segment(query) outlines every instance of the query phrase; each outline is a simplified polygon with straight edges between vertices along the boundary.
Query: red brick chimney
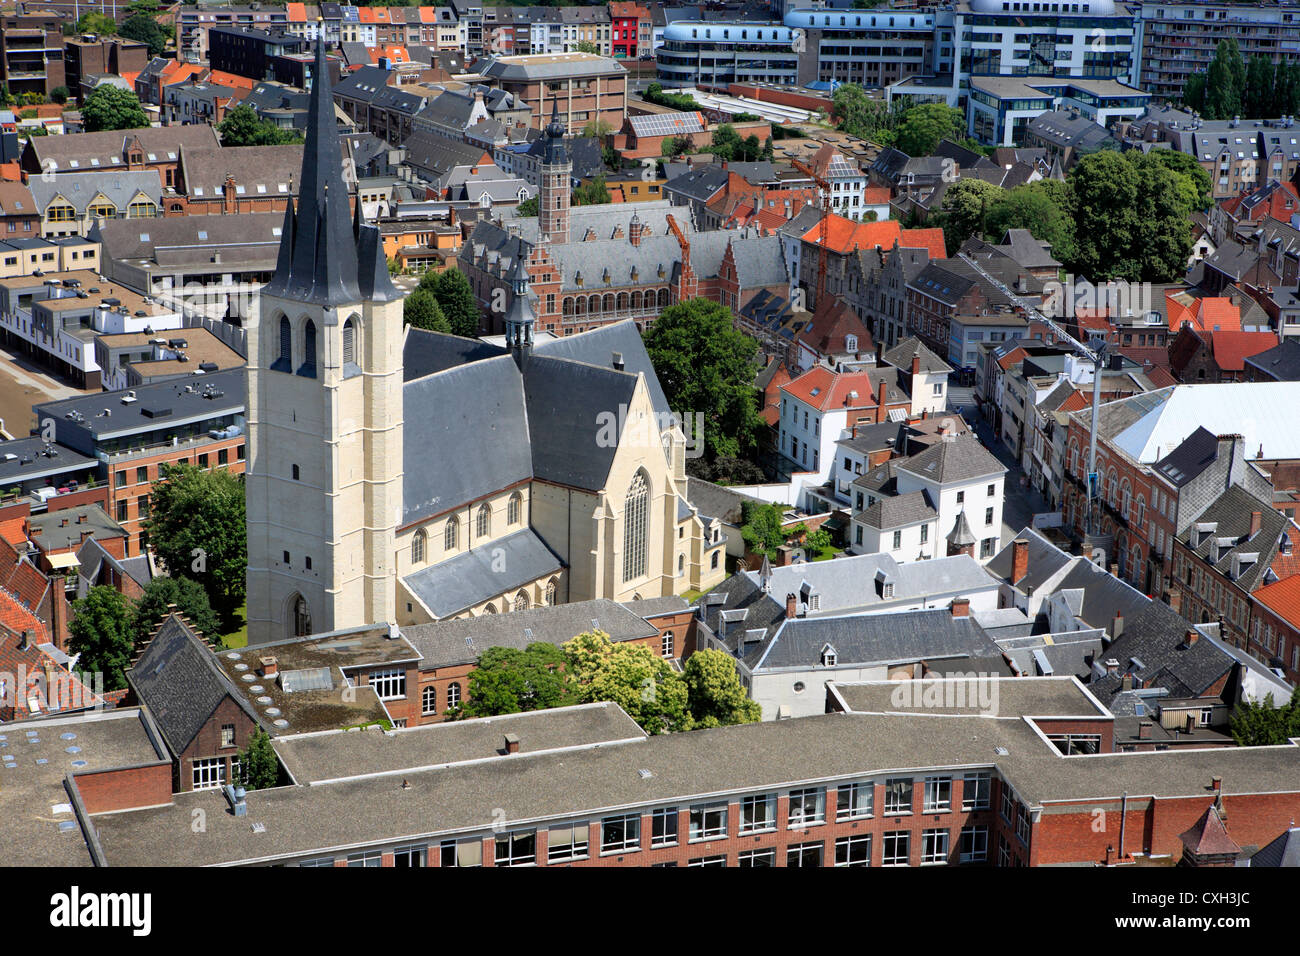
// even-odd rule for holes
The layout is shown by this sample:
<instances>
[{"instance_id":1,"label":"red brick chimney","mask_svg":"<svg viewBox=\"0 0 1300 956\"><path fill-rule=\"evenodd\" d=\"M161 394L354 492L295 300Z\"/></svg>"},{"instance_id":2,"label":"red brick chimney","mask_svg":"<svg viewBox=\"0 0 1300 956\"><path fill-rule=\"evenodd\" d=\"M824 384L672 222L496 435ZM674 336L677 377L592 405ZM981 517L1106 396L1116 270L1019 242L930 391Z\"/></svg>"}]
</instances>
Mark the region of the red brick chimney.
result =
<instances>
[{"instance_id":1,"label":"red brick chimney","mask_svg":"<svg viewBox=\"0 0 1300 956\"><path fill-rule=\"evenodd\" d=\"M1222 781L1221 777L1217 776L1213 776L1211 783L1211 789L1216 792L1221 791Z\"/></svg>"},{"instance_id":2,"label":"red brick chimney","mask_svg":"<svg viewBox=\"0 0 1300 956\"><path fill-rule=\"evenodd\" d=\"M1016 539L1013 543L1011 582L1014 585L1026 575L1028 560L1028 539Z\"/></svg>"},{"instance_id":3,"label":"red brick chimney","mask_svg":"<svg viewBox=\"0 0 1300 956\"><path fill-rule=\"evenodd\" d=\"M1186 633L1185 638L1186 645L1189 647L1194 646L1198 641L1200 636L1199 632L1194 629L1189 628Z\"/></svg>"},{"instance_id":4,"label":"red brick chimney","mask_svg":"<svg viewBox=\"0 0 1300 956\"><path fill-rule=\"evenodd\" d=\"M268 677L275 676L278 672L278 661L276 657L271 656L261 657L260 660L264 677Z\"/></svg>"},{"instance_id":5,"label":"red brick chimney","mask_svg":"<svg viewBox=\"0 0 1300 956\"><path fill-rule=\"evenodd\" d=\"M793 618L797 616L798 606L798 599L795 593L792 592L787 594L786 601L786 618Z\"/></svg>"},{"instance_id":6,"label":"red brick chimney","mask_svg":"<svg viewBox=\"0 0 1300 956\"><path fill-rule=\"evenodd\" d=\"M1249 533L1252 537L1259 532L1261 527L1261 512L1257 510L1251 512Z\"/></svg>"},{"instance_id":7,"label":"red brick chimney","mask_svg":"<svg viewBox=\"0 0 1300 956\"><path fill-rule=\"evenodd\" d=\"M951 603L951 614L953 618L964 618L969 616L970 606L970 602L968 598L954 598Z\"/></svg>"},{"instance_id":8,"label":"red brick chimney","mask_svg":"<svg viewBox=\"0 0 1300 956\"><path fill-rule=\"evenodd\" d=\"M1148 721L1143 721L1139 723L1138 734L1139 739L1151 739L1152 722Z\"/></svg>"},{"instance_id":9,"label":"red brick chimney","mask_svg":"<svg viewBox=\"0 0 1300 956\"><path fill-rule=\"evenodd\" d=\"M888 384L882 379L878 384L878 402L876 410L876 423L882 423L887 420Z\"/></svg>"},{"instance_id":10,"label":"red brick chimney","mask_svg":"<svg viewBox=\"0 0 1300 956\"><path fill-rule=\"evenodd\" d=\"M920 373L920 358L919 353L913 355L911 365L911 375L916 378Z\"/></svg>"},{"instance_id":11,"label":"red brick chimney","mask_svg":"<svg viewBox=\"0 0 1300 956\"><path fill-rule=\"evenodd\" d=\"M518 735L512 733L504 734L504 752L507 754L515 754L519 752L520 742Z\"/></svg>"}]
</instances>

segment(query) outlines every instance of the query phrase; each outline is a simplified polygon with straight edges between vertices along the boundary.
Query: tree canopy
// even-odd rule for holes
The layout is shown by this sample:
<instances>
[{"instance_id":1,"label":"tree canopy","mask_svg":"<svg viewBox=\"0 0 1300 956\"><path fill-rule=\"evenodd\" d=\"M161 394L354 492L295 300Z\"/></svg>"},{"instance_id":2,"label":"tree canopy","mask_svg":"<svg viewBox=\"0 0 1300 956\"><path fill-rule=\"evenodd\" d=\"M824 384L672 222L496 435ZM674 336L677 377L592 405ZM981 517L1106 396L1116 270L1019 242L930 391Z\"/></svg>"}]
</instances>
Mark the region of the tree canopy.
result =
<instances>
[{"instance_id":1,"label":"tree canopy","mask_svg":"<svg viewBox=\"0 0 1300 956\"><path fill-rule=\"evenodd\" d=\"M149 56L155 57L163 54L167 46L168 35L153 16L143 11L134 12L123 22L118 30L119 36L148 44Z\"/></svg>"},{"instance_id":2,"label":"tree canopy","mask_svg":"<svg viewBox=\"0 0 1300 956\"><path fill-rule=\"evenodd\" d=\"M756 447L760 429L764 424L756 406L757 342L735 328L731 312L724 306L701 297L668 306L642 338L671 408L691 421L697 412L704 417L704 458L711 461L720 456L743 456Z\"/></svg>"},{"instance_id":3,"label":"tree canopy","mask_svg":"<svg viewBox=\"0 0 1300 956\"><path fill-rule=\"evenodd\" d=\"M612 198L607 187L604 175L599 175L587 182L583 182L578 188L573 191L573 205L580 206L606 204L611 202Z\"/></svg>"},{"instance_id":4,"label":"tree canopy","mask_svg":"<svg viewBox=\"0 0 1300 956\"><path fill-rule=\"evenodd\" d=\"M221 630L219 617L212 609L209 597L201 584L187 577L160 576L151 580L135 603L133 611L133 634L137 642L146 640L168 614L170 605L175 605L178 612L185 617L198 632L209 639L216 639Z\"/></svg>"},{"instance_id":5,"label":"tree canopy","mask_svg":"<svg viewBox=\"0 0 1300 956\"><path fill-rule=\"evenodd\" d=\"M109 85L102 85L93 90L86 98L81 109L83 124L87 132L106 131L149 127L149 121L136 94L132 91Z\"/></svg>"},{"instance_id":6,"label":"tree canopy","mask_svg":"<svg viewBox=\"0 0 1300 956\"><path fill-rule=\"evenodd\" d=\"M517 217L529 218L530 217L534 218L538 216L539 208L539 197L535 195L521 202L516 207L515 213Z\"/></svg>"},{"instance_id":7,"label":"tree canopy","mask_svg":"<svg viewBox=\"0 0 1300 956\"><path fill-rule=\"evenodd\" d=\"M1261 702L1242 701L1230 719L1229 729L1238 746L1265 746L1286 744L1290 738L1300 737L1300 688L1297 688L1287 702L1280 707L1276 706L1271 693Z\"/></svg>"},{"instance_id":8,"label":"tree canopy","mask_svg":"<svg viewBox=\"0 0 1300 956\"><path fill-rule=\"evenodd\" d=\"M557 645L536 641L524 649L493 646L480 655L475 670L469 675L468 698L462 703L458 716L472 718L537 710L577 703L577 693L569 676L565 672L566 657Z\"/></svg>"},{"instance_id":9,"label":"tree canopy","mask_svg":"<svg viewBox=\"0 0 1300 956\"><path fill-rule=\"evenodd\" d=\"M895 128L894 147L911 156L915 157L931 155L942 139L961 139L964 133L965 121L962 112L944 103L926 103L912 107L905 112Z\"/></svg>"},{"instance_id":10,"label":"tree canopy","mask_svg":"<svg viewBox=\"0 0 1300 956\"><path fill-rule=\"evenodd\" d=\"M786 535L782 528L784 509L778 504L758 503L747 500L742 503L742 518L741 535L749 551L764 554L770 559L776 559L779 548L785 543Z\"/></svg>"},{"instance_id":11,"label":"tree canopy","mask_svg":"<svg viewBox=\"0 0 1300 956\"><path fill-rule=\"evenodd\" d=\"M432 294L446 319L453 334L465 337L476 337L480 329L481 312L469 282L462 272L453 267L436 273L427 273L421 278L418 288Z\"/></svg>"},{"instance_id":12,"label":"tree canopy","mask_svg":"<svg viewBox=\"0 0 1300 956\"><path fill-rule=\"evenodd\" d=\"M253 734L246 749L239 754L240 781L247 790L269 789L278 785L280 776L280 766L268 734L259 728Z\"/></svg>"},{"instance_id":13,"label":"tree canopy","mask_svg":"<svg viewBox=\"0 0 1300 956\"><path fill-rule=\"evenodd\" d=\"M1010 229L1026 229L1038 240L1050 243L1053 256L1062 263L1071 262L1075 259L1075 225L1072 209L1072 194L1067 183L1055 180L1045 179L1000 192L987 208L984 223L985 236L997 241Z\"/></svg>"},{"instance_id":14,"label":"tree canopy","mask_svg":"<svg viewBox=\"0 0 1300 956\"><path fill-rule=\"evenodd\" d=\"M145 524L151 547L172 576L191 576L204 587L214 608L227 619L244 600L247 563L246 511L243 478L223 469L206 469L187 464L161 466L160 478L151 487L152 508Z\"/></svg>"},{"instance_id":15,"label":"tree canopy","mask_svg":"<svg viewBox=\"0 0 1300 956\"><path fill-rule=\"evenodd\" d=\"M428 288L418 287L404 300L403 311L404 324L413 326L420 329L448 333L452 331L450 322L443 312L434 294Z\"/></svg>"},{"instance_id":16,"label":"tree canopy","mask_svg":"<svg viewBox=\"0 0 1300 956\"><path fill-rule=\"evenodd\" d=\"M110 691L127 687L124 672L130 663L135 643L133 629L134 612L129 599L110 586L97 586L91 588L84 597L73 602L69 630L69 652L80 655L77 666L79 672L102 672L104 689Z\"/></svg>"},{"instance_id":17,"label":"tree canopy","mask_svg":"<svg viewBox=\"0 0 1300 956\"><path fill-rule=\"evenodd\" d=\"M1235 38L1225 38L1219 42L1214 56L1206 70L1191 73L1185 82L1182 99L1184 106L1197 112L1206 119L1223 120L1241 116L1255 119L1295 114L1300 108L1300 62L1281 57L1275 64L1265 55L1253 55L1248 62L1244 59Z\"/></svg>"},{"instance_id":18,"label":"tree canopy","mask_svg":"<svg viewBox=\"0 0 1300 956\"><path fill-rule=\"evenodd\" d=\"M735 662L727 653L713 648L695 651L685 662L683 676L687 689L688 708L696 728L704 728L758 722L761 718L761 705L747 696L740 682Z\"/></svg>"},{"instance_id":19,"label":"tree canopy","mask_svg":"<svg viewBox=\"0 0 1300 956\"><path fill-rule=\"evenodd\" d=\"M974 177L951 183L945 193L937 216L932 216L933 224L941 227L944 232L945 243L949 256L954 255L960 246L973 235L984 236L986 219L990 207L1001 200L1006 192L999 186Z\"/></svg>"},{"instance_id":20,"label":"tree canopy","mask_svg":"<svg viewBox=\"0 0 1300 956\"><path fill-rule=\"evenodd\" d=\"M268 121L260 119L252 107L246 104L239 104L229 111L216 128L223 146L254 146L295 144L302 142L302 136L295 131L283 129Z\"/></svg>"}]
</instances>

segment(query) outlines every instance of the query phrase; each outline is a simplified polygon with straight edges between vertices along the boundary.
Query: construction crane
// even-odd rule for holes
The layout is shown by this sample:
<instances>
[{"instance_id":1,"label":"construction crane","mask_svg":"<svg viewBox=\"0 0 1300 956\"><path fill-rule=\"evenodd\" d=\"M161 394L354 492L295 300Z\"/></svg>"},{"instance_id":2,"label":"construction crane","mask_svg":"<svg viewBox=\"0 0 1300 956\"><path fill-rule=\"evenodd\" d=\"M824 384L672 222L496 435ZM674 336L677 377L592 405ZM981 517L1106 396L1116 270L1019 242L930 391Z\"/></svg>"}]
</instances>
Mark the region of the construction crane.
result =
<instances>
[{"instance_id":1,"label":"construction crane","mask_svg":"<svg viewBox=\"0 0 1300 956\"><path fill-rule=\"evenodd\" d=\"M797 159L792 158L791 163L793 167L811 178L819 189L821 200L821 217L819 239L820 249L817 286L818 306L822 304L821 296L826 293L826 282L829 230L831 211L831 186L808 165Z\"/></svg>"},{"instance_id":2,"label":"construction crane","mask_svg":"<svg viewBox=\"0 0 1300 956\"><path fill-rule=\"evenodd\" d=\"M1107 344L1103 336L1091 337L1091 346L1084 344L1072 336L1058 323L1024 301L998 278L994 276L967 253L959 252L958 257L977 271L985 279L1017 305L1032 319L1050 328L1055 334L1069 343L1076 353L1090 360L1094 366L1094 373L1089 446L1087 468L1088 532L1094 536L1100 533L1099 515L1096 503L1100 496L1100 479L1096 467L1096 454L1102 374Z\"/></svg>"}]
</instances>

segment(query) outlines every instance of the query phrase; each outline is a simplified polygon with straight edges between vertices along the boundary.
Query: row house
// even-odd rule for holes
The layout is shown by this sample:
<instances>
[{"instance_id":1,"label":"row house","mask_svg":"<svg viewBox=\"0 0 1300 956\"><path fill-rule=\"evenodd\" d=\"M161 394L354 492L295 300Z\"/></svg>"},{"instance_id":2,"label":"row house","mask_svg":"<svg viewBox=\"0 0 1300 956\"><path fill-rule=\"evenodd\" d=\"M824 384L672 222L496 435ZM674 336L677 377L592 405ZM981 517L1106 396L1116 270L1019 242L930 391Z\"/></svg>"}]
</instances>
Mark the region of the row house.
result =
<instances>
[{"instance_id":1,"label":"row house","mask_svg":"<svg viewBox=\"0 0 1300 956\"><path fill-rule=\"evenodd\" d=\"M651 34L653 25L650 10L640 4L626 0L614 0L608 5L611 21L611 55L618 58L635 60L652 51L652 41Z\"/></svg>"},{"instance_id":2,"label":"row house","mask_svg":"<svg viewBox=\"0 0 1300 956\"><path fill-rule=\"evenodd\" d=\"M1270 179L1268 181L1245 188L1239 194L1213 204L1208 212L1209 232L1214 242L1219 245L1228 239L1251 233L1255 224L1269 218L1288 223L1300 210L1300 194L1295 185L1289 182Z\"/></svg>"},{"instance_id":3,"label":"row house","mask_svg":"<svg viewBox=\"0 0 1300 956\"><path fill-rule=\"evenodd\" d=\"M241 212L282 212L293 193L293 175L301 169L303 145L252 146L183 150L174 198L167 196L167 215L229 215Z\"/></svg>"},{"instance_id":4,"label":"row house","mask_svg":"<svg viewBox=\"0 0 1300 956\"><path fill-rule=\"evenodd\" d=\"M132 130L69 134L59 136L29 137L20 156L20 165L30 184L45 174L71 172L80 173L155 171L163 187L174 187L180 151L183 147L220 147L220 140L213 126L203 124L176 128L144 128Z\"/></svg>"},{"instance_id":5,"label":"row house","mask_svg":"<svg viewBox=\"0 0 1300 956\"><path fill-rule=\"evenodd\" d=\"M46 238L81 237L87 236L96 223L103 220L126 219L153 219L161 215L163 189L156 174L149 170L133 172L106 171L91 173L65 173L32 178L29 185L35 204L41 215L41 236Z\"/></svg>"},{"instance_id":6,"label":"row house","mask_svg":"<svg viewBox=\"0 0 1300 956\"><path fill-rule=\"evenodd\" d=\"M359 131L369 132L395 146L403 144L415 129L415 117L437 92L430 88L418 94L405 87L399 87L400 78L397 72L380 67L363 67L355 71L332 88L334 100Z\"/></svg>"}]
</instances>

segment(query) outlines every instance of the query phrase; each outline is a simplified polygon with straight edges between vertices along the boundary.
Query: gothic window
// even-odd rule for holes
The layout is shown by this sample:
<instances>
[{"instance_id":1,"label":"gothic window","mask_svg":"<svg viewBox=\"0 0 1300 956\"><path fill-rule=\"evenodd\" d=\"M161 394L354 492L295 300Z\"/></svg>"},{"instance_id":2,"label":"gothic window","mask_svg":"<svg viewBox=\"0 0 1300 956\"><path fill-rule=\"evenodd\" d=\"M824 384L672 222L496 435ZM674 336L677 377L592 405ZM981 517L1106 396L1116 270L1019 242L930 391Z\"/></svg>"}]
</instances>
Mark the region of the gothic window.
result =
<instances>
[{"instance_id":1,"label":"gothic window","mask_svg":"<svg viewBox=\"0 0 1300 956\"><path fill-rule=\"evenodd\" d=\"M645 575L647 563L648 482L644 471L637 471L626 495L624 511L623 581L627 582Z\"/></svg>"},{"instance_id":2,"label":"gothic window","mask_svg":"<svg viewBox=\"0 0 1300 956\"><path fill-rule=\"evenodd\" d=\"M522 497L519 492L515 492L511 496L508 503L507 516L508 525L512 526L520 522L520 515L521 511Z\"/></svg>"},{"instance_id":3,"label":"gothic window","mask_svg":"<svg viewBox=\"0 0 1300 956\"><path fill-rule=\"evenodd\" d=\"M488 614L496 614L497 610L494 604L490 603L483 608L483 613Z\"/></svg>"},{"instance_id":4,"label":"gothic window","mask_svg":"<svg viewBox=\"0 0 1300 956\"><path fill-rule=\"evenodd\" d=\"M304 361L298 372L306 377L316 377L316 371L317 333L315 323L308 318L304 326Z\"/></svg>"},{"instance_id":5,"label":"gothic window","mask_svg":"<svg viewBox=\"0 0 1300 956\"><path fill-rule=\"evenodd\" d=\"M545 593L545 603L549 606L554 606L556 602L557 592L557 579L553 578L547 582Z\"/></svg>"},{"instance_id":6,"label":"gothic window","mask_svg":"<svg viewBox=\"0 0 1300 956\"><path fill-rule=\"evenodd\" d=\"M668 307L669 302L669 295L667 289L660 289L658 293L658 306L660 309Z\"/></svg>"},{"instance_id":7,"label":"gothic window","mask_svg":"<svg viewBox=\"0 0 1300 956\"><path fill-rule=\"evenodd\" d=\"M308 636L312 633L310 613L305 599L300 595L295 598L293 606L293 615L294 637L300 637Z\"/></svg>"},{"instance_id":8,"label":"gothic window","mask_svg":"<svg viewBox=\"0 0 1300 956\"><path fill-rule=\"evenodd\" d=\"M529 599L527 594L524 590L520 590L516 595L512 607L512 611L523 611L529 609Z\"/></svg>"},{"instance_id":9,"label":"gothic window","mask_svg":"<svg viewBox=\"0 0 1300 956\"><path fill-rule=\"evenodd\" d=\"M349 318L344 324L343 329L343 365L356 364L356 327L353 319Z\"/></svg>"},{"instance_id":10,"label":"gothic window","mask_svg":"<svg viewBox=\"0 0 1300 956\"><path fill-rule=\"evenodd\" d=\"M479 538L484 538L489 536L491 532L490 528L491 524L491 510L488 504L484 503L477 512L476 527L476 536Z\"/></svg>"},{"instance_id":11,"label":"gothic window","mask_svg":"<svg viewBox=\"0 0 1300 956\"><path fill-rule=\"evenodd\" d=\"M414 536L411 545L411 561L414 566L424 562L426 553L427 537L426 533L424 529L419 529Z\"/></svg>"},{"instance_id":12,"label":"gothic window","mask_svg":"<svg viewBox=\"0 0 1300 956\"><path fill-rule=\"evenodd\" d=\"M285 370L291 369L292 357L292 337L291 324L287 317L282 316L279 323L279 357L277 363Z\"/></svg>"},{"instance_id":13,"label":"gothic window","mask_svg":"<svg viewBox=\"0 0 1300 956\"><path fill-rule=\"evenodd\" d=\"M445 550L450 551L455 550L457 546L458 523L458 519L453 516L447 520L444 535L444 546Z\"/></svg>"}]
</instances>

